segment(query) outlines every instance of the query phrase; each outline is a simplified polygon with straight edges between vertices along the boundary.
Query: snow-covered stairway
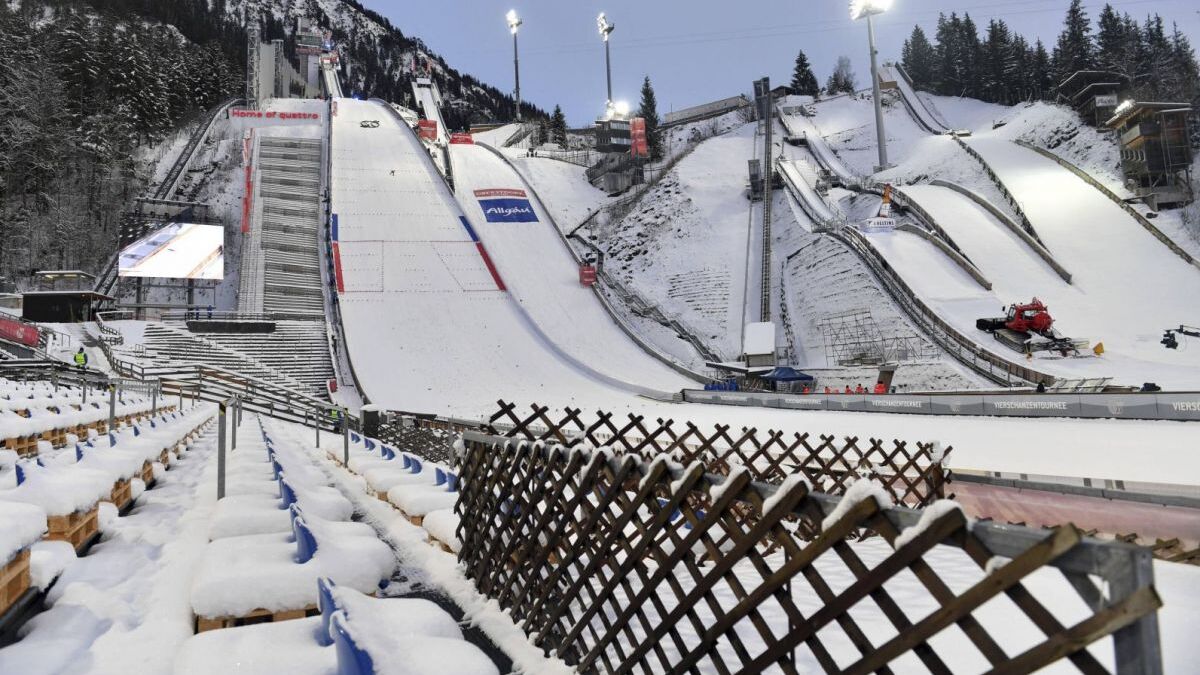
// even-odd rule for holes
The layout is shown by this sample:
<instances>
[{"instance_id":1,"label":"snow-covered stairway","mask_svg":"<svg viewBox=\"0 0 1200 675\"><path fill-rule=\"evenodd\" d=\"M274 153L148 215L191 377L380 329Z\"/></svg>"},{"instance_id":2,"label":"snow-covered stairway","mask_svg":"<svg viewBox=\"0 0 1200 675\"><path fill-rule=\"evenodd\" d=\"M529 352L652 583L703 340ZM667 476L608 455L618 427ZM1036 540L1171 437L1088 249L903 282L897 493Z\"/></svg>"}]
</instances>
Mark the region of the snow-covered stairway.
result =
<instances>
[{"instance_id":1,"label":"snow-covered stairway","mask_svg":"<svg viewBox=\"0 0 1200 675\"><path fill-rule=\"evenodd\" d=\"M228 370L277 384L299 392L312 393L312 389L286 373L271 367L251 356L207 337L190 333L180 328L166 324L148 323L145 330L145 356L154 365L189 365L199 363Z\"/></svg>"},{"instance_id":2,"label":"snow-covered stairway","mask_svg":"<svg viewBox=\"0 0 1200 675\"><path fill-rule=\"evenodd\" d=\"M322 209L320 199L323 141L315 139L263 137L258 141L254 217L247 242L249 250L244 255L242 292L239 298L239 308L246 312L280 312L324 315L324 307L318 243Z\"/></svg>"},{"instance_id":3,"label":"snow-covered stairway","mask_svg":"<svg viewBox=\"0 0 1200 675\"><path fill-rule=\"evenodd\" d=\"M327 322L320 320L276 320L274 333L246 333L238 332L204 333L203 339L247 357L274 373L279 374L301 384L301 392L322 398L326 397L326 383L335 376L330 354Z\"/></svg>"}]
</instances>

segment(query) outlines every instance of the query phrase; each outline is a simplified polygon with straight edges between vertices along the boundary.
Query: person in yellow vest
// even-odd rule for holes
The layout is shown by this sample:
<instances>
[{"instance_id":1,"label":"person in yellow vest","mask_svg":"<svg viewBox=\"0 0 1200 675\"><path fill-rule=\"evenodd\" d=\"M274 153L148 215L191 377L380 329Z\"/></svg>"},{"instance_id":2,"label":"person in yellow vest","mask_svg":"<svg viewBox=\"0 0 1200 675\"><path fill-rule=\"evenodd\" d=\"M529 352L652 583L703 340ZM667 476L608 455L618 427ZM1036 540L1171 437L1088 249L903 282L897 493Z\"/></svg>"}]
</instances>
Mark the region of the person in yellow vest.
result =
<instances>
[{"instance_id":1,"label":"person in yellow vest","mask_svg":"<svg viewBox=\"0 0 1200 675\"><path fill-rule=\"evenodd\" d=\"M73 356L74 362L79 369L83 369L87 367L88 357L82 346Z\"/></svg>"},{"instance_id":2,"label":"person in yellow vest","mask_svg":"<svg viewBox=\"0 0 1200 675\"><path fill-rule=\"evenodd\" d=\"M334 428L334 433L338 433L341 432L341 426L342 420L341 411L337 409L329 409L329 416Z\"/></svg>"}]
</instances>

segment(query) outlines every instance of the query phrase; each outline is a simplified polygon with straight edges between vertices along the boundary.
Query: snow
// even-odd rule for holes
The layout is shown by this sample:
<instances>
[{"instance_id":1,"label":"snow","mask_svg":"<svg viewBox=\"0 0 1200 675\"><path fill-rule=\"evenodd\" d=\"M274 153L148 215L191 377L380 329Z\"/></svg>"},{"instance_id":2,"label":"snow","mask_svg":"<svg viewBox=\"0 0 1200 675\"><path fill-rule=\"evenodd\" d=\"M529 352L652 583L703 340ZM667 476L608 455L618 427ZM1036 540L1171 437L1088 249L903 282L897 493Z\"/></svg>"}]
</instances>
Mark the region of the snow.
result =
<instances>
[{"instance_id":1,"label":"snow","mask_svg":"<svg viewBox=\"0 0 1200 675\"><path fill-rule=\"evenodd\" d=\"M1020 202L1045 246L1073 275L1073 288L1058 292L1052 288L1037 296L1047 303L1059 329L1067 335L1104 343L1106 350L1099 363L1084 361L1059 362L1057 370L1083 376L1103 372L1124 384L1136 385L1154 381L1165 389L1189 390L1200 381L1200 350L1166 350L1159 343L1163 329L1185 323L1195 314L1195 298L1200 297L1200 273L1158 241L1122 209L1063 167L1033 151L1000 138L980 134L968 140ZM1131 318L1131 309L1136 307L1136 319Z\"/></svg>"},{"instance_id":2,"label":"snow","mask_svg":"<svg viewBox=\"0 0 1200 675\"><path fill-rule=\"evenodd\" d=\"M764 515L771 512L782 499L796 489L800 485L804 485L807 489L811 490L811 484L808 482L803 473L797 472L788 475L781 484L776 491L763 502L762 511Z\"/></svg>"},{"instance_id":3,"label":"snow","mask_svg":"<svg viewBox=\"0 0 1200 675\"><path fill-rule=\"evenodd\" d=\"M892 505L891 497L884 487L872 479L861 478L850 484L833 511L828 514L822 521L821 527L822 531L827 530L844 516L860 502L873 498L881 509Z\"/></svg>"},{"instance_id":4,"label":"snow","mask_svg":"<svg viewBox=\"0 0 1200 675\"><path fill-rule=\"evenodd\" d=\"M35 542L47 531L46 513L36 505L11 502L0 502L0 523L4 523L0 530L0 568L8 563L15 555Z\"/></svg>"},{"instance_id":5,"label":"snow","mask_svg":"<svg viewBox=\"0 0 1200 675\"><path fill-rule=\"evenodd\" d=\"M743 353L747 355L774 355L776 350L775 340L776 334L774 322L754 322L746 324L743 335Z\"/></svg>"},{"instance_id":6,"label":"snow","mask_svg":"<svg viewBox=\"0 0 1200 675\"><path fill-rule=\"evenodd\" d=\"M56 540L53 541L38 541L31 546L30 563L31 585L42 590L46 590L78 556L71 542Z\"/></svg>"},{"instance_id":7,"label":"snow","mask_svg":"<svg viewBox=\"0 0 1200 675\"><path fill-rule=\"evenodd\" d=\"M928 529L934 522L949 513L956 511L962 511L962 506L951 499L939 499L930 504L923 509L920 518L916 524L904 529L896 538L893 544L894 548L898 549L904 546ZM968 529L970 524L968 519Z\"/></svg>"}]
</instances>

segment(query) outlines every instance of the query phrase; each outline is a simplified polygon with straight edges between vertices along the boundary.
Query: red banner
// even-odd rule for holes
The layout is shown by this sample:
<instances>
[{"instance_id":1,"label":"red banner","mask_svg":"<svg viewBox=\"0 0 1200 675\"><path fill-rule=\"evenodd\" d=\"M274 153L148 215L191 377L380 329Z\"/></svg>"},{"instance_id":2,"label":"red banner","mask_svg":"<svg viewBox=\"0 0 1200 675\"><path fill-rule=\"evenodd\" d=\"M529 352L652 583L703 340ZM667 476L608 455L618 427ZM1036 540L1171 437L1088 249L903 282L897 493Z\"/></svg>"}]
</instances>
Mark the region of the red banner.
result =
<instances>
[{"instance_id":1,"label":"red banner","mask_svg":"<svg viewBox=\"0 0 1200 675\"><path fill-rule=\"evenodd\" d=\"M250 110L239 108L233 108L230 112L231 116L235 118L251 118L270 119L293 120L315 120L320 119L320 114L315 112L264 111L258 110Z\"/></svg>"},{"instance_id":2,"label":"red banner","mask_svg":"<svg viewBox=\"0 0 1200 675\"><path fill-rule=\"evenodd\" d=\"M438 126L436 120L419 120L418 124L419 134L420 138L430 140L436 141L438 134Z\"/></svg>"},{"instance_id":3,"label":"red banner","mask_svg":"<svg viewBox=\"0 0 1200 675\"><path fill-rule=\"evenodd\" d=\"M644 157L648 156L648 145L646 133L645 120L641 117L632 119L630 124L631 140L631 156L636 157Z\"/></svg>"},{"instance_id":4,"label":"red banner","mask_svg":"<svg viewBox=\"0 0 1200 675\"><path fill-rule=\"evenodd\" d=\"M596 282L596 267L589 265L580 266L579 273L579 281L582 286L593 286Z\"/></svg>"},{"instance_id":5,"label":"red banner","mask_svg":"<svg viewBox=\"0 0 1200 675\"><path fill-rule=\"evenodd\" d=\"M39 331L37 327L32 325L9 319L0 319L0 338L21 344L33 347L37 347L39 342Z\"/></svg>"},{"instance_id":6,"label":"red banner","mask_svg":"<svg viewBox=\"0 0 1200 675\"><path fill-rule=\"evenodd\" d=\"M449 143L454 144L473 144L473 136L469 133L451 133Z\"/></svg>"},{"instance_id":7,"label":"red banner","mask_svg":"<svg viewBox=\"0 0 1200 675\"><path fill-rule=\"evenodd\" d=\"M243 204L242 225L241 230L243 234L250 232L250 220L252 196L252 167L248 166L245 169L245 179Z\"/></svg>"}]
</instances>

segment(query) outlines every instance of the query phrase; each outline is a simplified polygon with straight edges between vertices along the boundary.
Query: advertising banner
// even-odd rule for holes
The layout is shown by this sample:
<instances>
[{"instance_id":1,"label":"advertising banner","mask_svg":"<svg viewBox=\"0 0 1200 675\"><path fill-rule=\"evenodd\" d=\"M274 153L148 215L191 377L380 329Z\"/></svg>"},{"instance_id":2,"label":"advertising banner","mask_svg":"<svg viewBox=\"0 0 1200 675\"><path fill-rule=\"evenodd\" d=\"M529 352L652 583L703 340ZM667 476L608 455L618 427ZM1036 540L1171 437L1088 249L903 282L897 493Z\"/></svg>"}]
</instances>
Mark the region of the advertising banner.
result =
<instances>
[{"instance_id":1,"label":"advertising banner","mask_svg":"<svg viewBox=\"0 0 1200 675\"><path fill-rule=\"evenodd\" d=\"M418 120L418 127L419 137L426 140L436 141L438 136L438 126L436 120Z\"/></svg>"},{"instance_id":2,"label":"advertising banner","mask_svg":"<svg viewBox=\"0 0 1200 675\"><path fill-rule=\"evenodd\" d=\"M586 286L593 286L596 282L596 267L589 265L580 266L579 275L579 280L581 285Z\"/></svg>"},{"instance_id":3,"label":"advertising banner","mask_svg":"<svg viewBox=\"0 0 1200 675\"><path fill-rule=\"evenodd\" d=\"M631 120L630 130L631 136L631 157L648 157L648 142L646 132L645 119L640 117Z\"/></svg>"},{"instance_id":4,"label":"advertising banner","mask_svg":"<svg viewBox=\"0 0 1200 675\"><path fill-rule=\"evenodd\" d=\"M451 133L449 142L452 144L473 144L473 136L469 133Z\"/></svg>"},{"instance_id":5,"label":"advertising banner","mask_svg":"<svg viewBox=\"0 0 1200 675\"><path fill-rule=\"evenodd\" d=\"M487 222L539 222L525 191L518 189L480 189L473 192L478 200Z\"/></svg>"},{"instance_id":6,"label":"advertising banner","mask_svg":"<svg viewBox=\"0 0 1200 675\"><path fill-rule=\"evenodd\" d=\"M39 331L37 327L32 325L9 319L0 319L0 338L28 346L37 347L39 342Z\"/></svg>"},{"instance_id":7,"label":"advertising banner","mask_svg":"<svg viewBox=\"0 0 1200 675\"><path fill-rule=\"evenodd\" d=\"M1040 417L1066 417L1079 416L1079 396L1045 394L1037 396L991 396L983 398L983 415Z\"/></svg>"},{"instance_id":8,"label":"advertising banner","mask_svg":"<svg viewBox=\"0 0 1200 675\"><path fill-rule=\"evenodd\" d=\"M1153 419L1158 415L1158 406L1154 396L1150 395L1097 394L1082 394L1078 396L1081 417ZM1200 396L1195 397L1200 401Z\"/></svg>"},{"instance_id":9,"label":"advertising banner","mask_svg":"<svg viewBox=\"0 0 1200 675\"><path fill-rule=\"evenodd\" d=\"M1185 420L1200 420L1200 394L1195 393L1187 394L1169 394L1161 393L1156 395L1159 417L1164 419Z\"/></svg>"}]
</instances>

